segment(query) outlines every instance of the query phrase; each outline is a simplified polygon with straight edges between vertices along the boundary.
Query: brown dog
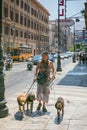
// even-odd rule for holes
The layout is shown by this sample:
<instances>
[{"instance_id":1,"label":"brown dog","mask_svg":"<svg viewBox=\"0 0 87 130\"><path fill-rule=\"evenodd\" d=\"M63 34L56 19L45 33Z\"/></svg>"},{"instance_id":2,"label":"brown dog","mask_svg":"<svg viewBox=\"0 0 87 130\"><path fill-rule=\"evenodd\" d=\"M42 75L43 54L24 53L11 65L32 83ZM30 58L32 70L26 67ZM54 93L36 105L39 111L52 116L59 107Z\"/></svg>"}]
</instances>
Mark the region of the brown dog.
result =
<instances>
[{"instance_id":1,"label":"brown dog","mask_svg":"<svg viewBox=\"0 0 87 130\"><path fill-rule=\"evenodd\" d=\"M33 93L29 93L26 98L27 108L28 111L29 109L29 103L30 105L30 112L32 115L33 111L33 103L35 99L35 95Z\"/></svg>"},{"instance_id":2,"label":"brown dog","mask_svg":"<svg viewBox=\"0 0 87 130\"><path fill-rule=\"evenodd\" d=\"M64 99L61 97L60 96L57 100L56 104L55 102L55 108L57 109L58 121L60 118L60 113L62 110L62 118L64 114Z\"/></svg>"},{"instance_id":3,"label":"brown dog","mask_svg":"<svg viewBox=\"0 0 87 130\"><path fill-rule=\"evenodd\" d=\"M30 112L33 113L33 102L35 99L35 95L31 93L30 92L27 96L23 93L22 92L19 96L18 94L17 100L19 107L19 111L23 114L25 110L25 104L27 104L27 111L29 108L29 103L30 105Z\"/></svg>"},{"instance_id":4,"label":"brown dog","mask_svg":"<svg viewBox=\"0 0 87 130\"><path fill-rule=\"evenodd\" d=\"M26 99L26 97L24 93L22 93L18 95L17 100L19 107L20 114L21 112L23 114L25 109Z\"/></svg>"}]
</instances>

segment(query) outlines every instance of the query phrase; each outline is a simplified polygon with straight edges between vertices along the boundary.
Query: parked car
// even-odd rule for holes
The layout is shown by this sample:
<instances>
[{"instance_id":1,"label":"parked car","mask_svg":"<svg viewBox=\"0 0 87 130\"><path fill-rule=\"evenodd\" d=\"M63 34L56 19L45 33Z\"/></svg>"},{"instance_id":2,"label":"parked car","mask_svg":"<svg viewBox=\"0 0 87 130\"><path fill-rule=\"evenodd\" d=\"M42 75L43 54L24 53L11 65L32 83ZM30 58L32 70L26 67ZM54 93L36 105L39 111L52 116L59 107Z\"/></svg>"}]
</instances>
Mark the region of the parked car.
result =
<instances>
[{"instance_id":1,"label":"parked car","mask_svg":"<svg viewBox=\"0 0 87 130\"><path fill-rule=\"evenodd\" d=\"M33 64L36 65L37 65L37 63L40 59L41 61L41 55L35 55L33 59Z\"/></svg>"},{"instance_id":2,"label":"parked car","mask_svg":"<svg viewBox=\"0 0 87 130\"><path fill-rule=\"evenodd\" d=\"M69 57L72 57L73 56L73 52L68 52L70 51L66 52L66 55L67 53Z\"/></svg>"},{"instance_id":3,"label":"parked car","mask_svg":"<svg viewBox=\"0 0 87 130\"><path fill-rule=\"evenodd\" d=\"M58 54L56 53L55 52L54 57L57 58Z\"/></svg>"},{"instance_id":4,"label":"parked car","mask_svg":"<svg viewBox=\"0 0 87 130\"><path fill-rule=\"evenodd\" d=\"M41 55L35 55L33 59L33 64L36 65L38 64L36 63L42 59ZM49 54L49 60L53 62L55 61L55 58L53 54Z\"/></svg>"},{"instance_id":5,"label":"parked car","mask_svg":"<svg viewBox=\"0 0 87 130\"><path fill-rule=\"evenodd\" d=\"M64 59L65 58L63 54L61 52L60 57L63 61Z\"/></svg>"},{"instance_id":6,"label":"parked car","mask_svg":"<svg viewBox=\"0 0 87 130\"><path fill-rule=\"evenodd\" d=\"M60 55L61 59L69 58L69 55L66 53L61 53Z\"/></svg>"}]
</instances>

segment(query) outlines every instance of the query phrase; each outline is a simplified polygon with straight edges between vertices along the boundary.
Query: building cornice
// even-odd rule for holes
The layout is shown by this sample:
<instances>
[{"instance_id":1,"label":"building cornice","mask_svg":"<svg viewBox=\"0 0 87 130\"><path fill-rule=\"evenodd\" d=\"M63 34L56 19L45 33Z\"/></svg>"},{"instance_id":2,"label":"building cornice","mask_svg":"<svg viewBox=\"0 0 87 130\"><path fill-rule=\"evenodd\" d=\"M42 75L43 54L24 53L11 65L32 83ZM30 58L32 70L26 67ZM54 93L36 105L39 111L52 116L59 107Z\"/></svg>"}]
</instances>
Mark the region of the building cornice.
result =
<instances>
[{"instance_id":1,"label":"building cornice","mask_svg":"<svg viewBox=\"0 0 87 130\"><path fill-rule=\"evenodd\" d=\"M32 1L40 8L48 15L50 15L49 11L38 1L36 0L30 0Z\"/></svg>"}]
</instances>

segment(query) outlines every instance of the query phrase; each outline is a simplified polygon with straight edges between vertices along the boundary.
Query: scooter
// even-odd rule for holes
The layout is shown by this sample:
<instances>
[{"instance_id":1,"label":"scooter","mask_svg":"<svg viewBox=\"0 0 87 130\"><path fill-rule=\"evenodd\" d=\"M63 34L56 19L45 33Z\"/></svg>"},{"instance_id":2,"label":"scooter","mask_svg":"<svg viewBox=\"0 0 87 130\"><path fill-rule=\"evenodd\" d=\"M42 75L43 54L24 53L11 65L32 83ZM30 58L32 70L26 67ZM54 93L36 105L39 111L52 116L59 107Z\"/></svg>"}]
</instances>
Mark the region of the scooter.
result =
<instances>
[{"instance_id":1,"label":"scooter","mask_svg":"<svg viewBox=\"0 0 87 130\"><path fill-rule=\"evenodd\" d=\"M28 61L27 66L28 70L32 70L33 66L33 62L32 61Z\"/></svg>"},{"instance_id":2,"label":"scooter","mask_svg":"<svg viewBox=\"0 0 87 130\"><path fill-rule=\"evenodd\" d=\"M5 64L5 68L6 70L10 70L12 67L12 59L6 59Z\"/></svg>"}]
</instances>

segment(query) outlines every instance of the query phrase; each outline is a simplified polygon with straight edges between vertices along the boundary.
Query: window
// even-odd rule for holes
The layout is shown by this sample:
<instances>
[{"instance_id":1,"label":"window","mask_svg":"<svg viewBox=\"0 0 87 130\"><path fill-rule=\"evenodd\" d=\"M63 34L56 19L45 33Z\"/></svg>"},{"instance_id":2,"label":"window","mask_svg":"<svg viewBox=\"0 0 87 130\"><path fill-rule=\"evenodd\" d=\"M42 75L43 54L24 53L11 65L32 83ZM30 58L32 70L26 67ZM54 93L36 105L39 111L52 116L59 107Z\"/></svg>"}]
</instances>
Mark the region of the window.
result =
<instances>
[{"instance_id":1,"label":"window","mask_svg":"<svg viewBox=\"0 0 87 130\"><path fill-rule=\"evenodd\" d=\"M35 18L37 14L36 13L36 9L34 12L34 13Z\"/></svg>"},{"instance_id":2,"label":"window","mask_svg":"<svg viewBox=\"0 0 87 130\"><path fill-rule=\"evenodd\" d=\"M14 2L14 0L11 0L11 2Z\"/></svg>"},{"instance_id":3,"label":"window","mask_svg":"<svg viewBox=\"0 0 87 130\"><path fill-rule=\"evenodd\" d=\"M27 4L25 2L24 6L24 10L27 11Z\"/></svg>"},{"instance_id":4,"label":"window","mask_svg":"<svg viewBox=\"0 0 87 130\"><path fill-rule=\"evenodd\" d=\"M43 15L42 17L42 22L43 20Z\"/></svg>"},{"instance_id":5,"label":"window","mask_svg":"<svg viewBox=\"0 0 87 130\"><path fill-rule=\"evenodd\" d=\"M16 5L19 5L19 0L16 0Z\"/></svg>"},{"instance_id":6,"label":"window","mask_svg":"<svg viewBox=\"0 0 87 130\"><path fill-rule=\"evenodd\" d=\"M20 24L23 25L23 17L24 16L20 15Z\"/></svg>"},{"instance_id":7,"label":"window","mask_svg":"<svg viewBox=\"0 0 87 130\"><path fill-rule=\"evenodd\" d=\"M30 27L30 19L28 19L28 27Z\"/></svg>"},{"instance_id":8,"label":"window","mask_svg":"<svg viewBox=\"0 0 87 130\"><path fill-rule=\"evenodd\" d=\"M32 13L32 16L34 11L32 7L31 9L31 15Z\"/></svg>"},{"instance_id":9,"label":"window","mask_svg":"<svg viewBox=\"0 0 87 130\"><path fill-rule=\"evenodd\" d=\"M34 28L36 31L36 23L34 23Z\"/></svg>"},{"instance_id":10,"label":"window","mask_svg":"<svg viewBox=\"0 0 87 130\"><path fill-rule=\"evenodd\" d=\"M20 37L23 37L23 33L24 32L20 31Z\"/></svg>"},{"instance_id":11,"label":"window","mask_svg":"<svg viewBox=\"0 0 87 130\"><path fill-rule=\"evenodd\" d=\"M31 27L33 30L33 21L31 21Z\"/></svg>"},{"instance_id":12,"label":"window","mask_svg":"<svg viewBox=\"0 0 87 130\"><path fill-rule=\"evenodd\" d=\"M13 37L13 29L11 27L11 34Z\"/></svg>"},{"instance_id":13,"label":"window","mask_svg":"<svg viewBox=\"0 0 87 130\"><path fill-rule=\"evenodd\" d=\"M18 36L18 30L15 31L15 36L19 37Z\"/></svg>"},{"instance_id":14,"label":"window","mask_svg":"<svg viewBox=\"0 0 87 130\"><path fill-rule=\"evenodd\" d=\"M33 34L31 34L31 38L33 41Z\"/></svg>"},{"instance_id":15,"label":"window","mask_svg":"<svg viewBox=\"0 0 87 130\"><path fill-rule=\"evenodd\" d=\"M26 34L27 35L25 31L24 36L24 38L26 38Z\"/></svg>"},{"instance_id":16,"label":"window","mask_svg":"<svg viewBox=\"0 0 87 130\"><path fill-rule=\"evenodd\" d=\"M21 8L23 8L23 0L21 0Z\"/></svg>"},{"instance_id":17,"label":"window","mask_svg":"<svg viewBox=\"0 0 87 130\"><path fill-rule=\"evenodd\" d=\"M31 33L28 32L27 36L28 35L27 37L30 39Z\"/></svg>"},{"instance_id":18,"label":"window","mask_svg":"<svg viewBox=\"0 0 87 130\"><path fill-rule=\"evenodd\" d=\"M34 34L34 40L36 40L36 34Z\"/></svg>"},{"instance_id":19,"label":"window","mask_svg":"<svg viewBox=\"0 0 87 130\"><path fill-rule=\"evenodd\" d=\"M19 16L18 13L15 13L15 20L18 24L19 20Z\"/></svg>"},{"instance_id":20,"label":"window","mask_svg":"<svg viewBox=\"0 0 87 130\"><path fill-rule=\"evenodd\" d=\"M37 22L37 30L39 30L39 26Z\"/></svg>"},{"instance_id":21,"label":"window","mask_svg":"<svg viewBox=\"0 0 87 130\"><path fill-rule=\"evenodd\" d=\"M7 17L8 17L8 8L6 7L4 7L4 16Z\"/></svg>"},{"instance_id":22,"label":"window","mask_svg":"<svg viewBox=\"0 0 87 130\"><path fill-rule=\"evenodd\" d=\"M28 18L24 17L24 25L27 26L27 19Z\"/></svg>"},{"instance_id":23,"label":"window","mask_svg":"<svg viewBox=\"0 0 87 130\"><path fill-rule=\"evenodd\" d=\"M10 27L6 26L5 27L4 33L8 35L9 33L9 28Z\"/></svg>"},{"instance_id":24,"label":"window","mask_svg":"<svg viewBox=\"0 0 87 130\"><path fill-rule=\"evenodd\" d=\"M10 17L13 22L14 19L14 14L13 10L10 10Z\"/></svg>"},{"instance_id":25,"label":"window","mask_svg":"<svg viewBox=\"0 0 87 130\"><path fill-rule=\"evenodd\" d=\"M30 13L30 6L28 4L28 13Z\"/></svg>"}]
</instances>

